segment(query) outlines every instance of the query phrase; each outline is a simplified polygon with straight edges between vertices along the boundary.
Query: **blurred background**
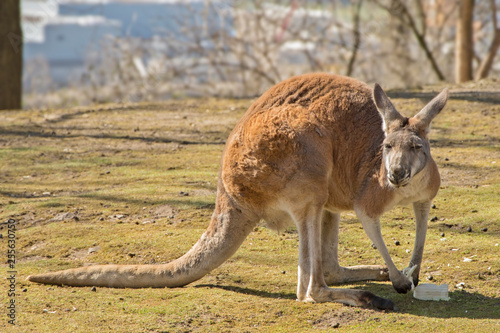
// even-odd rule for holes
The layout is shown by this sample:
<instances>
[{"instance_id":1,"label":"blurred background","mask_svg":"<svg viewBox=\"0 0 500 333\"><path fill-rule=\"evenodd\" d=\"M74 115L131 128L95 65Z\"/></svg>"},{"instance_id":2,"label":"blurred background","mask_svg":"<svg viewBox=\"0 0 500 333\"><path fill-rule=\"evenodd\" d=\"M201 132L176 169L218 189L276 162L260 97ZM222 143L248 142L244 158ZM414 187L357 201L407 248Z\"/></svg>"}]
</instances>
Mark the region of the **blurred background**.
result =
<instances>
[{"instance_id":1,"label":"blurred background","mask_svg":"<svg viewBox=\"0 0 500 333\"><path fill-rule=\"evenodd\" d=\"M295 0L243 1L233 0L0 0L0 109L64 107L97 103L154 100L198 96L251 97L259 95L272 85L292 75L321 71L351 76L367 82L380 82L384 88L414 88L443 81L452 82L478 81L483 79L496 80L500 72L500 63L496 57L500 46L500 0Z\"/></svg>"}]
</instances>

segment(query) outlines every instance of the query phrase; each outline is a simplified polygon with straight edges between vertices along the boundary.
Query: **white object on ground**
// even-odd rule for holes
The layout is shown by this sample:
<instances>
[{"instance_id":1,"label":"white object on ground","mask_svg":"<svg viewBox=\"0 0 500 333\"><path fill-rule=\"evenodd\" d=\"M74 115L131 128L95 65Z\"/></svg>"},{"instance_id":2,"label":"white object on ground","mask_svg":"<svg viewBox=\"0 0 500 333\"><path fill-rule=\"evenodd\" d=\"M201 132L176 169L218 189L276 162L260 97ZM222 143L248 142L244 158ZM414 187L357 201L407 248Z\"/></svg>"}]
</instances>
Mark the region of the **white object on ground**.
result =
<instances>
[{"instance_id":1,"label":"white object on ground","mask_svg":"<svg viewBox=\"0 0 500 333\"><path fill-rule=\"evenodd\" d=\"M439 285L431 284L419 284L413 291L413 297L420 300L430 300L437 301L442 300L447 301L450 299L448 295L448 285L446 284Z\"/></svg>"},{"instance_id":2,"label":"white object on ground","mask_svg":"<svg viewBox=\"0 0 500 333\"><path fill-rule=\"evenodd\" d=\"M432 300L436 301L443 300L447 301L450 299L448 295L448 285L446 284L441 285L427 284L420 284L416 287L414 287L412 275L415 270L417 269L418 265L413 265L415 266L404 268L402 271L403 274L409 278L412 283L413 297L420 300Z\"/></svg>"}]
</instances>

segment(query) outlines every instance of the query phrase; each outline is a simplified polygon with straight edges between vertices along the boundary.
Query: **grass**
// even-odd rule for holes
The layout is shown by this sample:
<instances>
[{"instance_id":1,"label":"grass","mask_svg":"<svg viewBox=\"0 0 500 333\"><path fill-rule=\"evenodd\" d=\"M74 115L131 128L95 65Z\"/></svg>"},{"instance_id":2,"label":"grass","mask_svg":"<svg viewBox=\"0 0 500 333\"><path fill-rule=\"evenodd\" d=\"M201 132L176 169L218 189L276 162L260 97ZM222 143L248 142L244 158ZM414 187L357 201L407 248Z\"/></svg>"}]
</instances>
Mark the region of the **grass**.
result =
<instances>
[{"instance_id":1,"label":"grass","mask_svg":"<svg viewBox=\"0 0 500 333\"><path fill-rule=\"evenodd\" d=\"M390 283L360 282L345 287L365 289L395 301L400 311L384 312L335 304L304 304L295 301L298 237L294 230L278 234L262 227L256 228L232 258L202 279L184 288L172 289L123 289L54 287L29 283L24 280L30 274L80 266L92 263L165 263L185 253L206 228L214 206L219 162L225 138L252 101L215 99L172 101L162 103L118 104L59 110L8 111L0 113L0 221L16 219L16 332L196 332L200 331L277 332L301 332L337 329L348 332L408 331L414 329L425 332L491 332L500 330L500 226L500 108L498 101L454 98L434 122L431 136L434 156L442 172L442 186L432 210L421 276L424 281L432 276L432 283L449 285L451 301L447 302L418 301L410 295L397 295ZM404 268L408 263L415 235L412 210L408 207L398 207L382 218L384 237L397 267ZM381 264L382 259L364 233L353 213L345 213L342 219L340 253L342 265ZM410 115L424 105L417 94L393 100L401 112ZM4 256L0 266L1 277L7 277L7 224L2 222L0 242ZM4 283L0 330L14 330L5 317L8 285ZM466 283L462 289L455 287L461 282Z\"/></svg>"}]
</instances>

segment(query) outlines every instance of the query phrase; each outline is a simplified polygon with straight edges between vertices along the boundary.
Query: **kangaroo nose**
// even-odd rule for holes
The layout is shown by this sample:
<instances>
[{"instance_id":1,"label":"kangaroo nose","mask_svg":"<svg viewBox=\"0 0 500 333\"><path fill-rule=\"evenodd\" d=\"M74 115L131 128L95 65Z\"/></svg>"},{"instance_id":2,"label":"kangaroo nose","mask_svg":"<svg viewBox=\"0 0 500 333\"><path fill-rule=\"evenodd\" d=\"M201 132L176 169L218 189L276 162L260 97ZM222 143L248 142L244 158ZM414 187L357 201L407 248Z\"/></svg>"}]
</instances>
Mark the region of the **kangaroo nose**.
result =
<instances>
[{"instance_id":1,"label":"kangaroo nose","mask_svg":"<svg viewBox=\"0 0 500 333\"><path fill-rule=\"evenodd\" d=\"M404 169L402 168L395 168L397 169L393 169L391 173L393 177L397 179L404 178L404 177L406 173Z\"/></svg>"},{"instance_id":2,"label":"kangaroo nose","mask_svg":"<svg viewBox=\"0 0 500 333\"><path fill-rule=\"evenodd\" d=\"M389 173L388 177L390 182L395 185L400 185L407 177L408 179L408 174L404 168L393 168Z\"/></svg>"}]
</instances>

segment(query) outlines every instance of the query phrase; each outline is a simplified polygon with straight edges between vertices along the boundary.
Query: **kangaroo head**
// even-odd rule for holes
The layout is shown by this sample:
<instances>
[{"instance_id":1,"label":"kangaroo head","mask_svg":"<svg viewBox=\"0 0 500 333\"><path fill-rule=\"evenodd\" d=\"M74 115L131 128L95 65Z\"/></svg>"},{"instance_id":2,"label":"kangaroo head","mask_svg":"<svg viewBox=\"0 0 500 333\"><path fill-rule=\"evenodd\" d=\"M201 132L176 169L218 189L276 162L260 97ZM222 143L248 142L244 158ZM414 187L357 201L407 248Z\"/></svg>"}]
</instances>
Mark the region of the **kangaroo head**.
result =
<instances>
[{"instance_id":1,"label":"kangaroo head","mask_svg":"<svg viewBox=\"0 0 500 333\"><path fill-rule=\"evenodd\" d=\"M385 133L385 138L382 149L383 153L383 161L388 181L391 186L400 187L408 185L414 176L424 169L430 157L430 145L427 135L429 131L432 119L442 110L446 103L448 96L448 91L446 88L413 117L407 118L401 115L395 108L385 93L379 85L375 84L373 92L373 98L376 106L383 119L383 129Z\"/></svg>"}]
</instances>

